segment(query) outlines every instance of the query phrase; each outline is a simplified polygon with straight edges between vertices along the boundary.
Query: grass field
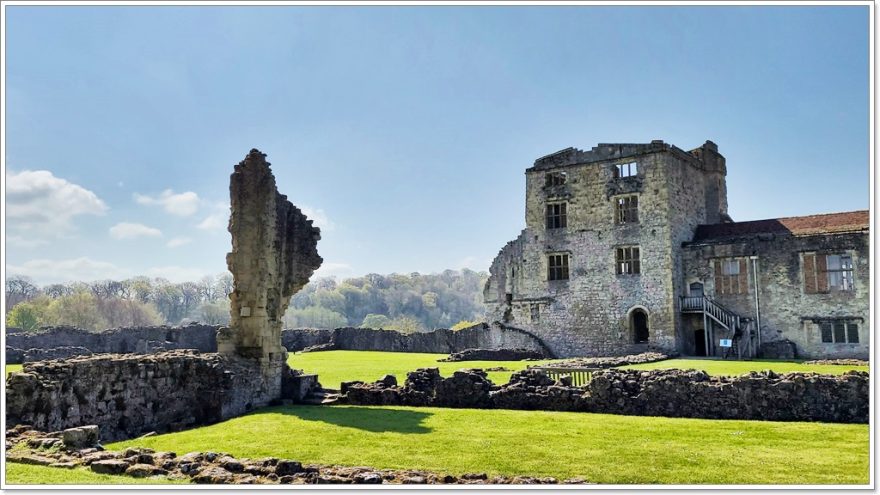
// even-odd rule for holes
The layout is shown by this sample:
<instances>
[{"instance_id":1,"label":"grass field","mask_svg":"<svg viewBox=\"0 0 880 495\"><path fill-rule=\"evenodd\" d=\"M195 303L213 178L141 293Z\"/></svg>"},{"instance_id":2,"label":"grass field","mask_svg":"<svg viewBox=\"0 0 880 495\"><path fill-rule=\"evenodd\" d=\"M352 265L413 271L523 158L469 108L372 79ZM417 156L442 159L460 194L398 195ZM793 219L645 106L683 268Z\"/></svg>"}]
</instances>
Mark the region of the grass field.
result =
<instances>
[{"instance_id":1,"label":"grass field","mask_svg":"<svg viewBox=\"0 0 880 495\"><path fill-rule=\"evenodd\" d=\"M407 353L362 351L326 351L313 353L289 354L288 363L294 368L317 374L323 386L336 389L342 381L376 381L386 374L394 374L402 385L408 372L421 367L438 367L443 376L448 376L458 369L504 367L513 371L507 372L488 372L489 378L496 384L506 384L512 372L536 365L554 361L474 361L450 363L439 363L436 359L445 358L446 354ZM703 359L671 359L653 363L625 366L631 369L667 369L671 368L704 370L711 375L738 375L751 371L772 370L780 373L797 371L840 374L852 369L869 371L867 366L819 365L806 365L798 361L758 360L752 361L742 361ZM21 370L22 365L7 364L6 374Z\"/></svg>"},{"instance_id":2,"label":"grass field","mask_svg":"<svg viewBox=\"0 0 880 495\"><path fill-rule=\"evenodd\" d=\"M579 476L596 483L653 484L863 484L868 482L868 425L683 419L534 411L342 406L326 407L293 406L269 408L218 424L186 431L108 445L112 449L140 446L183 453L194 451L220 451L243 457L286 457L304 462L429 470L447 473L484 472L491 474L554 476L561 479ZM517 371L537 361L437 363L440 354L338 351L289 355L290 366L319 374L322 385L336 389L341 381L361 380L372 381L393 373L402 384L407 372L420 367L439 367L444 377L461 368L502 366ZM740 374L752 370L844 372L851 366L811 366L785 361L721 361L702 359L678 359L630 367L642 369L664 368L703 369L713 375ZM71 470L8 463L7 482L17 484L73 484L144 483L128 477L99 475L83 469ZM496 384L506 383L511 372L491 372L490 377ZM7 373L22 367L7 364ZM166 478L149 481L169 483Z\"/></svg>"},{"instance_id":3,"label":"grass field","mask_svg":"<svg viewBox=\"0 0 880 495\"><path fill-rule=\"evenodd\" d=\"M319 380L324 387L338 389L341 382L359 380L369 382L378 380L387 374L395 375L402 386L408 372L422 367L438 367L443 377L451 376L454 371L465 368L483 368L502 367L512 370L507 372L488 372L489 379L498 384L508 383L512 371L517 371L534 365L551 361L491 361L437 362L437 360L449 356L445 354L411 353L368 351L324 351L308 353L289 354L288 361L290 367L319 375Z\"/></svg>"},{"instance_id":4,"label":"grass field","mask_svg":"<svg viewBox=\"0 0 880 495\"><path fill-rule=\"evenodd\" d=\"M6 469L7 483L13 485L51 485L102 484L180 484L189 483L185 481L173 481L163 477L144 478L140 479L126 476L109 475L95 473L85 468L70 469L14 463L6 463Z\"/></svg>"},{"instance_id":5,"label":"grass field","mask_svg":"<svg viewBox=\"0 0 880 495\"><path fill-rule=\"evenodd\" d=\"M807 365L797 361L758 360L752 361L741 361L706 359L670 359L665 361L627 366L622 368L649 370L656 369L668 369L672 368L705 370L709 375L739 375L754 371L772 370L779 373L792 372L814 372L826 374L841 374L850 370L868 371L868 366L824 365Z\"/></svg>"},{"instance_id":6,"label":"grass field","mask_svg":"<svg viewBox=\"0 0 880 495\"><path fill-rule=\"evenodd\" d=\"M106 445L112 450L138 445L158 450L226 452L240 457L283 457L311 463L421 469L457 474L472 472L513 475L520 474L566 478L580 476L597 483L682 484L867 484L869 459L868 425L684 419L535 411L343 406L292 406L269 408L218 424L187 431Z\"/></svg>"}]
</instances>

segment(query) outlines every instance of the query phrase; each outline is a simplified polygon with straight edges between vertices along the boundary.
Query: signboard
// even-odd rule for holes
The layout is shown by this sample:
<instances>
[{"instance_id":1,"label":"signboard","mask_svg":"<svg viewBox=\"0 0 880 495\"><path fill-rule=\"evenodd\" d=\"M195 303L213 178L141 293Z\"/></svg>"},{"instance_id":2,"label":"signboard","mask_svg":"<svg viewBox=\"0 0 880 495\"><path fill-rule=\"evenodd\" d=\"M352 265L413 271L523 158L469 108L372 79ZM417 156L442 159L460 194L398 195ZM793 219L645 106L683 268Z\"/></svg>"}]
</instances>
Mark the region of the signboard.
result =
<instances>
[{"instance_id":1,"label":"signboard","mask_svg":"<svg viewBox=\"0 0 880 495\"><path fill-rule=\"evenodd\" d=\"M732 339L720 339L720 343L719 346L722 347L732 347Z\"/></svg>"}]
</instances>

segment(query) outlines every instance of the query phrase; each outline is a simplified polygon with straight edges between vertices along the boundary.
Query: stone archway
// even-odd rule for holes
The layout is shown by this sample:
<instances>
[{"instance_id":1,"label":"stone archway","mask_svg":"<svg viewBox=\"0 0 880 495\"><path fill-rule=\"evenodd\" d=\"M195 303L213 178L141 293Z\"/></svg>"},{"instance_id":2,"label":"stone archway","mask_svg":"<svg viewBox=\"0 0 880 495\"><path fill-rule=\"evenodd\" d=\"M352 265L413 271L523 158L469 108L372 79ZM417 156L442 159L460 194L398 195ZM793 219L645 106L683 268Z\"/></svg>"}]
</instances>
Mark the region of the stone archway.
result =
<instances>
[{"instance_id":1,"label":"stone archway","mask_svg":"<svg viewBox=\"0 0 880 495\"><path fill-rule=\"evenodd\" d=\"M648 342L650 334L649 331L649 320L647 311L641 307L635 307L629 311L629 324L633 343L639 344Z\"/></svg>"}]
</instances>

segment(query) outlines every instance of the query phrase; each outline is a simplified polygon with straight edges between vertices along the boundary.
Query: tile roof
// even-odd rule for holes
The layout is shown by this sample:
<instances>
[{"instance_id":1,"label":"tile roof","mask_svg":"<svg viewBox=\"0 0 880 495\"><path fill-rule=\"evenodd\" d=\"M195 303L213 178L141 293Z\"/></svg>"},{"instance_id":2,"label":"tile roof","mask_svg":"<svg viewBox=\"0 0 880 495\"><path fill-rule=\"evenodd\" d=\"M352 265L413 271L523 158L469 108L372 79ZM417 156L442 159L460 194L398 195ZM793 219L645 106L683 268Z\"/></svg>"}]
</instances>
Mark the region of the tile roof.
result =
<instances>
[{"instance_id":1,"label":"tile roof","mask_svg":"<svg viewBox=\"0 0 880 495\"><path fill-rule=\"evenodd\" d=\"M741 222L724 223L698 226L694 236L693 242L701 242L747 236L766 233L781 234L787 234L798 236L863 231L869 231L869 210L857 211L804 216Z\"/></svg>"}]
</instances>

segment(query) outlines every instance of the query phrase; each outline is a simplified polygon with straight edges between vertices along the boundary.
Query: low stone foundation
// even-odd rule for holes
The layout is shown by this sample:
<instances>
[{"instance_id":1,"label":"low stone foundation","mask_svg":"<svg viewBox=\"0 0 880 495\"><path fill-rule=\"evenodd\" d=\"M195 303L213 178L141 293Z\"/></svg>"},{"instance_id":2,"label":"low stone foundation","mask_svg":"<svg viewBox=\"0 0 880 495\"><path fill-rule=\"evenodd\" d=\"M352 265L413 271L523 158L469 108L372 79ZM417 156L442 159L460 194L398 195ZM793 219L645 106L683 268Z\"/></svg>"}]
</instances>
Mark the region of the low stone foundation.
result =
<instances>
[{"instance_id":1,"label":"low stone foundation","mask_svg":"<svg viewBox=\"0 0 880 495\"><path fill-rule=\"evenodd\" d=\"M127 355L105 354L59 361L25 363L23 371L8 375L6 392L7 428L19 424L28 424L39 430L52 431L92 424L100 426L104 440L116 440L135 437L150 432L172 431L220 421L266 405L278 397L261 396L261 371L258 361L224 356L213 353L202 354L197 351L173 351L149 355Z\"/></svg>"},{"instance_id":2,"label":"low stone foundation","mask_svg":"<svg viewBox=\"0 0 880 495\"><path fill-rule=\"evenodd\" d=\"M419 470L400 470L306 464L293 460L270 457L257 459L237 458L225 453L209 452L192 452L179 456L173 452L158 452L145 448L130 448L120 451L106 451L94 442L72 448L66 440L70 431L46 433L23 427L18 427L6 431L7 462L37 465L71 469L84 466L96 473L145 478L161 476L174 480L187 480L199 484L477 484L585 484L583 477L561 480L549 477L515 476L489 476L484 473L468 473L456 475ZM97 427L90 427L97 433Z\"/></svg>"},{"instance_id":3,"label":"low stone foundation","mask_svg":"<svg viewBox=\"0 0 880 495\"><path fill-rule=\"evenodd\" d=\"M542 367L548 367L569 368L573 367L594 368L609 368L662 361L675 356L654 352L645 352L640 354L612 357L576 358L564 361L546 364Z\"/></svg>"},{"instance_id":4,"label":"low stone foundation","mask_svg":"<svg viewBox=\"0 0 880 495\"><path fill-rule=\"evenodd\" d=\"M344 402L359 405L399 405L572 411L631 415L726 419L867 423L869 415L869 381L867 372L850 371L842 375L822 375L811 373L791 373L779 375L773 372L752 373L736 377L711 377L703 371L663 370L642 371L613 369L596 372L587 387L570 387L554 381L540 370L526 370L514 374L508 384L500 387L493 385L482 370L460 370L449 378L441 378L437 368L425 368L409 373L404 387L388 386L389 381L368 384L348 383Z\"/></svg>"},{"instance_id":5,"label":"low stone foundation","mask_svg":"<svg viewBox=\"0 0 880 495\"><path fill-rule=\"evenodd\" d=\"M802 364L809 365L832 365L855 366L869 366L869 361L862 360L858 359L823 359L819 360L806 361Z\"/></svg>"},{"instance_id":6,"label":"low stone foundation","mask_svg":"<svg viewBox=\"0 0 880 495\"><path fill-rule=\"evenodd\" d=\"M476 361L482 360L495 361L517 361L531 359L540 359L545 357L543 353L532 350L519 348L521 349L466 349L460 352L452 353L449 357L437 361L444 362Z\"/></svg>"}]
</instances>

